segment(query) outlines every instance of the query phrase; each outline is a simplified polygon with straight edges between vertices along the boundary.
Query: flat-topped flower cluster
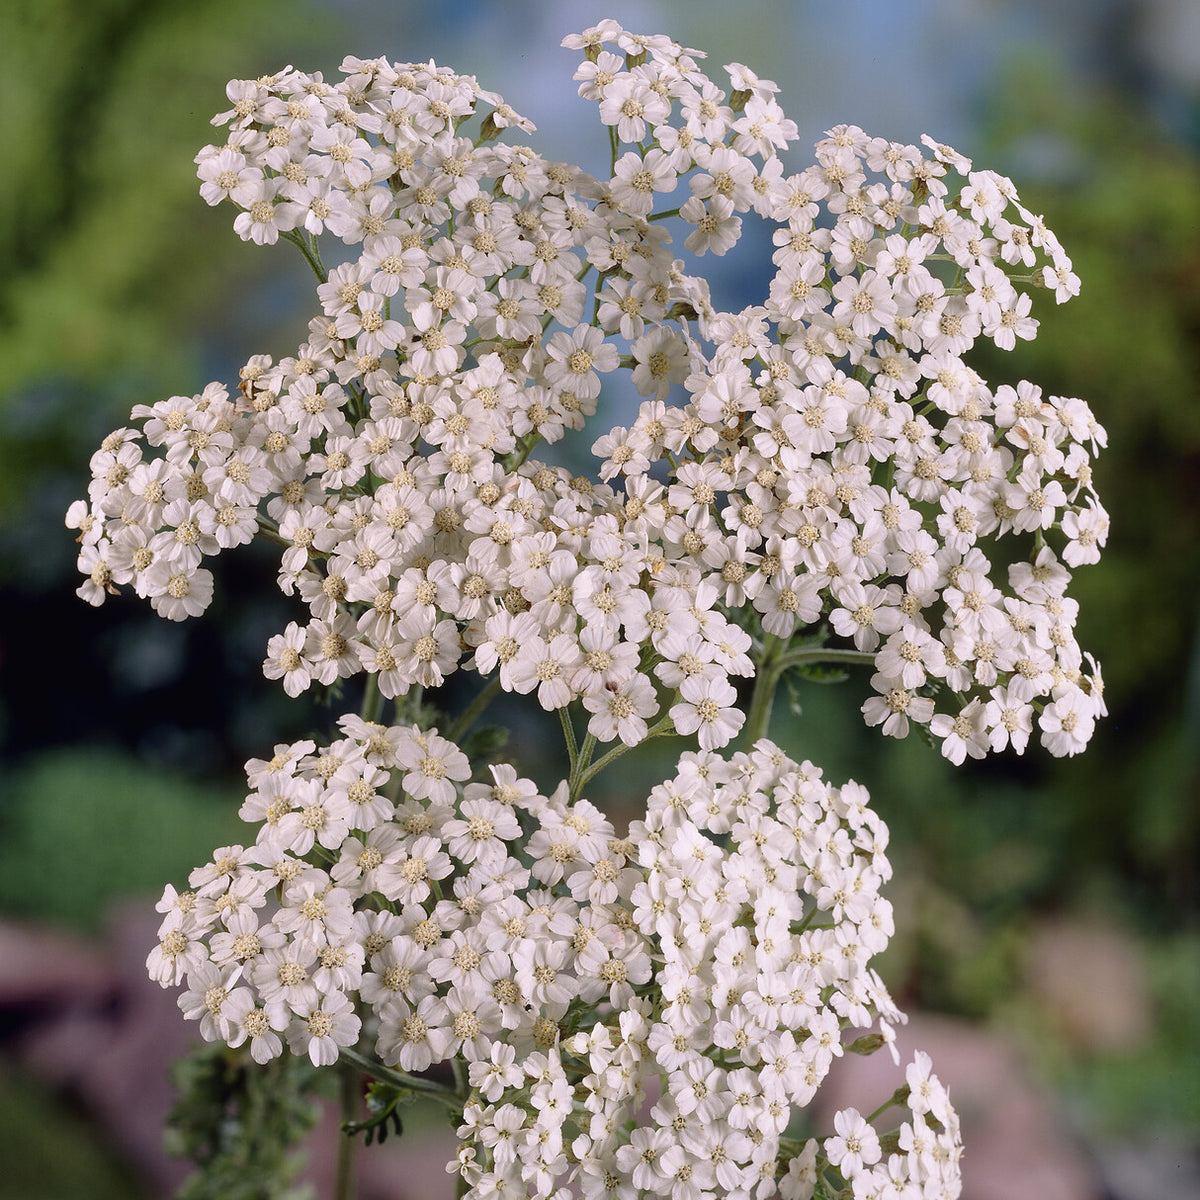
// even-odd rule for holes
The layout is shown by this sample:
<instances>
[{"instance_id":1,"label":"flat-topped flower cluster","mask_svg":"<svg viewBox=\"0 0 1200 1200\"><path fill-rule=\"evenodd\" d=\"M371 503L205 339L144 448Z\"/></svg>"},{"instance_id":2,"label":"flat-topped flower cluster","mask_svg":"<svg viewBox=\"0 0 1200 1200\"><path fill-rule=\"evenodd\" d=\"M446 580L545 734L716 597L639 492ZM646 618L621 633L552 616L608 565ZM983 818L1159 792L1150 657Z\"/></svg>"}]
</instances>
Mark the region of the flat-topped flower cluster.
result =
<instances>
[{"instance_id":1,"label":"flat-topped flower cluster","mask_svg":"<svg viewBox=\"0 0 1200 1200\"><path fill-rule=\"evenodd\" d=\"M901 1016L870 963L893 932L891 907L878 889L890 876L885 828L859 785L830 786L811 763L797 764L766 740L727 761L711 752L684 753L675 777L651 790L645 816L622 837L594 805L568 799L565 784L548 797L509 767L494 767L489 783L470 783L466 755L432 730L371 724L346 716L341 740L319 749L311 740L278 748L271 762L251 762L243 818L260 827L255 845L223 847L189 878L190 890L165 894L159 946L149 958L150 974L165 986L183 986L180 1006L205 1037L248 1046L259 1063L290 1049L326 1066L365 1036L382 1063L416 1074L459 1055L469 1066L459 1167L474 1196L547 1196L574 1180L589 1197L669 1190L676 1196L769 1194L779 1176L783 1196L809 1195L818 1164L833 1164L847 1181L920 1185L911 1195L941 1196L957 1173L958 1125L944 1092L919 1061L907 1121L882 1142L855 1110L837 1116L837 1136L799 1143L785 1137L792 1110L810 1103L849 1031L878 1028L882 1045Z\"/></svg>"},{"instance_id":2,"label":"flat-topped flower cluster","mask_svg":"<svg viewBox=\"0 0 1200 1200\"><path fill-rule=\"evenodd\" d=\"M295 70L229 85L228 138L197 156L204 198L239 208L235 229L253 242L296 239L322 277L308 338L292 357L252 359L233 398L220 384L133 410L140 425L115 431L93 458L90 499L72 508L89 602L127 584L172 620L202 612L213 590L203 559L261 534L283 546L279 583L308 613L271 640L264 669L291 693L368 671L388 698L470 668L553 709L582 701L595 739L636 744L662 714L708 749L725 745L741 726L733 680L753 674L753 642L816 632L874 656L876 697L863 706L867 721L902 737L912 721L929 726L954 760L1028 742L1035 721L1053 754L1082 749L1103 706L1099 675L1077 646L1069 568L1097 559L1108 521L1092 490L1091 455L1104 436L1083 401L1044 395L1034 383L992 390L963 358L980 335L1006 348L1034 334L1030 289L1049 288L1061 302L1079 286L1064 251L1007 180L926 139L925 150L839 127L817 146L817 164L790 174L778 154L796 134L766 82L734 64L726 91L700 72L697 52L607 23L566 43L587 52L576 78L613 136L613 175L605 181L496 137L532 126L473 80L438 67L349 59L337 85ZM735 314L713 311L705 282L672 253L670 227L682 223L694 254L727 252L751 211L775 226L775 271L762 304ZM627 369L644 399L634 421L595 440L600 482L527 457L595 412L603 374ZM325 273L315 238L328 233L351 249L348 261Z\"/></svg>"},{"instance_id":3,"label":"flat-topped flower cluster","mask_svg":"<svg viewBox=\"0 0 1200 1200\"><path fill-rule=\"evenodd\" d=\"M1104 705L1100 672L1076 641L1070 570L1097 559L1108 529L1090 464L1105 435L1082 400L1046 395L1033 382L991 388L967 360L979 337L1007 350L1035 334L1034 291L1065 301L1079 288L1068 257L1009 181L928 138L909 146L839 126L817 145L815 164L793 174L779 156L797 136L770 83L733 63L724 88L701 72L698 52L606 22L564 43L584 54L574 79L611 134L609 178L545 159L517 139L533 126L472 78L429 65L348 58L338 83L292 69L229 85L225 141L197 155L204 200L234 205L243 240L295 242L317 274L316 314L294 356L250 360L233 395L221 384L138 408L93 457L90 494L67 514L80 536L81 597L95 604L126 585L173 621L201 613L213 596L206 558L260 536L282 549L277 583L305 614L269 640L264 671L291 695L365 674L363 714L341 718L339 741L295 743L251 764L243 818L261 826L253 845L226 847L163 900L164 923L147 967L203 1033L267 1062L289 1049L321 1066L349 1062L401 1096L430 1095L462 1118L457 1170L470 1197L553 1196L569 1185L590 1198L955 1197L960 1189L958 1119L923 1054L908 1067L900 1127L883 1133L850 1108L823 1139L789 1136L838 1054L887 1046L900 1015L870 963L892 934L885 828L856 784L835 788L762 737L781 673L814 660L873 666L865 721L896 737L924 725L955 763L1040 738L1054 755L1082 750ZM497 692L529 694L562 718L571 776L547 795L510 765L472 763L456 743ZM626 748L666 734L697 738L624 836L582 794L592 776ZM732 249L750 215L773 226L773 267L757 306L718 312L694 261ZM610 374L625 371L641 399L628 424L589 434L595 476L536 460L536 446L585 429ZM443 737L421 698L460 669L489 679ZM748 752L718 756L746 724ZM736 681L755 678L748 717Z\"/></svg>"}]
</instances>

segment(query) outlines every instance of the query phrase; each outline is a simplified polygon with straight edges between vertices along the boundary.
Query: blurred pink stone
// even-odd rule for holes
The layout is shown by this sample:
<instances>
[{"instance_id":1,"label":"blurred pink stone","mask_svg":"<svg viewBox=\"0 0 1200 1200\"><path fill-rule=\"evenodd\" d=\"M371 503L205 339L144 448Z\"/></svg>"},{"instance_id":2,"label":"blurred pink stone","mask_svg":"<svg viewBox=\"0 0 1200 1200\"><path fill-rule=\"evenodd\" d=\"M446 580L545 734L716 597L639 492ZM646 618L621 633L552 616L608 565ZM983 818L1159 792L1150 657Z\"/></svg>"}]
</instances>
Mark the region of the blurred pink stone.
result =
<instances>
[{"instance_id":1,"label":"blurred pink stone","mask_svg":"<svg viewBox=\"0 0 1200 1200\"><path fill-rule=\"evenodd\" d=\"M838 1061L817 1096L817 1128L832 1130L834 1111L851 1106L868 1112L905 1082L904 1069L917 1050L924 1050L932 1057L934 1071L947 1087L962 1124L963 1153L963 1196L968 1200L1013 1200L1018 1197L1035 1197L1039 1200L1104 1200L1107 1193L1087 1154L1072 1136L1055 1104L1032 1082L1015 1049L1000 1036L969 1022L916 1014L896 1035L901 1065L895 1066L886 1050L865 1058L848 1054ZM886 1114L876 1126L882 1130L888 1127Z\"/></svg>"},{"instance_id":2,"label":"blurred pink stone","mask_svg":"<svg viewBox=\"0 0 1200 1200\"><path fill-rule=\"evenodd\" d=\"M1061 918L1042 922L1033 935L1025 971L1032 996L1038 1001L1048 1028L1077 1052L1087 1055L1132 1049L1151 1035L1152 1009L1146 970L1136 941L1112 924L1093 919Z\"/></svg>"},{"instance_id":3,"label":"blurred pink stone","mask_svg":"<svg viewBox=\"0 0 1200 1200\"><path fill-rule=\"evenodd\" d=\"M162 1151L162 1121L173 1099L168 1079L169 1065L192 1044L192 1029L179 1017L175 989L161 989L145 977L144 961L160 917L139 901L115 914L103 944L32 926L0 923L0 1008L19 1015L14 1048L23 1067L52 1084L70 1090L91 1111L113 1145L147 1179L151 1195L169 1197L188 1168ZM1097 1172L1050 1097L1033 1083L1016 1050L998 1035L963 1021L918 1015L897 1034L902 1066L894 1067L887 1053L840 1059L818 1097L818 1129L831 1129L834 1110L854 1106L865 1112L904 1082L903 1066L917 1049L927 1050L963 1121L965 1197L969 1200L1008 1200L1023 1195L1043 1200L1100 1200L1105 1194ZM439 1114L411 1112L404 1138L358 1151L359 1200L432 1200L453 1195L454 1180L443 1169L454 1153L455 1136ZM1074 971L1076 1004L1106 1005L1114 976L1136 967L1136 959L1105 959L1098 976L1086 965L1100 954L1100 938L1072 938L1054 926L1034 943L1031 987L1049 1001L1063 982L1035 974L1049 962L1053 971ZM339 1118L332 1108L310 1142L310 1164L305 1173L322 1196L331 1192ZM1121 1021L1072 1010L1073 1030L1104 1030L1082 1039L1093 1045L1110 1044L1118 1027L1131 1033L1141 1027L1124 999Z\"/></svg>"}]
</instances>

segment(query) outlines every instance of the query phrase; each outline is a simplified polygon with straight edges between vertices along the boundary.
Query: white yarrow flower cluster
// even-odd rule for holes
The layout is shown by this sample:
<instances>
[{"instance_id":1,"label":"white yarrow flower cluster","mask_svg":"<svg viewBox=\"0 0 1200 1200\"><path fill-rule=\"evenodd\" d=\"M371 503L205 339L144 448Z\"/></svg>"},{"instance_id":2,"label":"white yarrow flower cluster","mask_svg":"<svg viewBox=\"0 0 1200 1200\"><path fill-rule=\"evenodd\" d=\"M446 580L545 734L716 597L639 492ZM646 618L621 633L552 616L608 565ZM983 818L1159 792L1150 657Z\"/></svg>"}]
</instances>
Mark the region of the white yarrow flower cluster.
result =
<instances>
[{"instance_id":1,"label":"white yarrow flower cluster","mask_svg":"<svg viewBox=\"0 0 1200 1200\"><path fill-rule=\"evenodd\" d=\"M463 1174L477 1197L510 1188L545 1197L574 1180L588 1196L609 1176L626 1188L708 1195L753 1191L805 1158L784 1136L793 1108L807 1107L851 1032L877 1029L882 1044L902 1017L870 964L892 933L892 910L879 888L890 876L886 830L858 785L831 787L811 763L795 764L768 740L728 760L710 752L684 753L676 776L651 791L645 817L619 838L609 820L587 800L568 801L565 784L548 797L509 767L493 767L488 782L470 782L466 756L434 730L376 725L345 716L340 740L320 749L311 741L278 747L270 762L251 762L243 818L260 827L254 845L224 847L190 876L188 892L165 891L159 940L146 965L158 983L181 988L180 1008L207 1039L242 1045L262 1064L288 1048L326 1066L365 1040L382 1064L417 1074L458 1055L468 1064L471 1093L465 1098ZM930 1175L919 1156L901 1154L886 1169L934 1194L958 1161L957 1122L943 1095L932 1119L924 1118L925 1153L936 1145L944 1169ZM839 1128L820 1153L852 1180ZM629 1124L650 1101L651 1122Z\"/></svg>"},{"instance_id":2,"label":"white yarrow flower cluster","mask_svg":"<svg viewBox=\"0 0 1200 1200\"><path fill-rule=\"evenodd\" d=\"M133 410L142 427L115 431L93 458L90 499L73 507L68 522L81 530L82 597L94 603L127 584L171 620L198 614L212 599L204 558L263 534L283 547L278 584L309 612L271 640L263 669L292 695L367 671L391 698L467 667L556 710L580 700L596 739L636 744L663 715L711 749L727 744L741 726L733 682L752 673L751 639L819 629L875 656L877 697L863 707L868 722L895 736L927 724L954 761L1027 742L1035 717L1053 754L1081 750L1103 708L1100 678L1076 644L1069 568L1097 558L1108 520L1092 489L1090 455L1104 435L1082 401L1044 395L1033 383L993 391L962 359L979 335L1005 346L1034 333L1027 290L1053 276L1058 300L1072 292L1069 261L1043 222L1022 206L1010 182L927 140L925 150L838 127L817 148L817 165L788 175L778 155L796 132L774 99L775 86L733 66L727 92L699 71L696 52L606 24L567 42L588 52L576 79L625 150L607 182L493 137L532 127L470 79L436 67L348 59L339 85L294 70L231 86L227 141L198 155L204 198L242 209L234 227L252 241L330 233L358 253L317 288L320 310L294 357L251 360L234 399L219 385ZM735 314L714 312L704 283L671 254L668 217L681 189L689 250L725 252L751 209L776 224L776 273L763 304ZM600 485L528 458L534 444L580 428L596 407L602 375L621 368L646 397L635 422L596 439ZM998 538L1025 538L1028 550L992 552Z\"/></svg>"},{"instance_id":3,"label":"white yarrow flower cluster","mask_svg":"<svg viewBox=\"0 0 1200 1200\"><path fill-rule=\"evenodd\" d=\"M924 726L955 764L1039 738L1057 756L1081 751L1104 710L1100 669L1077 645L1070 571L1099 558L1109 520L1093 489L1092 458L1106 437L1085 403L1027 383L992 388L968 362L979 337L1007 350L1035 335L1034 291L1065 301L1079 289L1068 256L1009 181L927 137L917 147L835 127L799 172L781 158L797 134L769 82L732 63L719 83L700 70L701 53L606 21L563 43L584 53L574 80L611 135L610 177L546 160L518 138L534 127L472 78L429 64L347 58L338 83L293 69L229 85L224 140L196 156L204 201L233 204L244 241L296 243L319 278L307 336L291 356L251 358L234 393L219 384L137 408L93 456L90 495L70 508L88 603L129 586L172 621L200 614L213 599L207 558L261 536L280 548L279 585L299 614L268 642L264 673L292 695L365 675L365 716L346 716L332 745L299 742L251 764L243 818L260 826L254 845L226 847L163 898L160 943L146 965L203 1034L267 1062L289 1049L325 1066L345 1057L400 1091L437 1096L463 1118L457 1170L469 1196L704 1197L951 1197L959 1194L958 1121L924 1054L909 1065L900 1127L881 1130L849 1108L822 1139L787 1136L838 1055L890 1045L899 1014L870 963L892 934L886 830L857 784L833 787L763 737L772 691L785 670L810 662L869 663L873 690L862 716L891 737ZM459 670L489 678L456 726L466 731L496 690L530 696L563 722L571 776L547 795L510 765L472 763L417 702ZM697 740L624 837L582 794L593 774L629 747L670 733ZM675 234L694 258L731 251L749 212L773 226L773 273L760 304L723 313L672 247ZM587 429L608 374L626 370L642 400L630 423L589 435L595 478L537 461L535 447ZM450 1091L425 1073L452 1058L466 1065L465 1083ZM748 753L718 755L747 726Z\"/></svg>"}]
</instances>

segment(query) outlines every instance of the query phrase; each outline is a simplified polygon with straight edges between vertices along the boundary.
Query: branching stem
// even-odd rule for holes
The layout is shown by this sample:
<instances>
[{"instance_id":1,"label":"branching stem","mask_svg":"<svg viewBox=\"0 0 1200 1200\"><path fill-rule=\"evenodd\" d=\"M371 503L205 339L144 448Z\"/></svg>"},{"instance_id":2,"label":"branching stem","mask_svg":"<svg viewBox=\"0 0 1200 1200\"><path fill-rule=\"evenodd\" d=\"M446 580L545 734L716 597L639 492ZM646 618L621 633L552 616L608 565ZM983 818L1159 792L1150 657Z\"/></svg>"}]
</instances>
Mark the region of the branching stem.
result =
<instances>
[{"instance_id":1,"label":"branching stem","mask_svg":"<svg viewBox=\"0 0 1200 1200\"><path fill-rule=\"evenodd\" d=\"M596 743L596 737L589 732L585 737L578 754L575 759L571 770L569 788L569 803L574 803L582 793L582 789L586 781L591 778L594 772L589 772Z\"/></svg>"},{"instance_id":2,"label":"branching stem","mask_svg":"<svg viewBox=\"0 0 1200 1200\"><path fill-rule=\"evenodd\" d=\"M906 1103L910 1094L910 1088L905 1085L896 1090L887 1100L865 1118L868 1123L872 1123L891 1107Z\"/></svg>"},{"instance_id":3,"label":"branching stem","mask_svg":"<svg viewBox=\"0 0 1200 1200\"><path fill-rule=\"evenodd\" d=\"M469 704L449 728L445 736L451 741L458 742L468 731L500 691L502 686L498 675L478 692Z\"/></svg>"},{"instance_id":4,"label":"branching stem","mask_svg":"<svg viewBox=\"0 0 1200 1200\"><path fill-rule=\"evenodd\" d=\"M350 1047L339 1047L339 1057L354 1065L363 1073L373 1078L385 1081L424 1097L438 1101L454 1111L461 1111L462 1099L456 1090L426 1079L397 1070L370 1059Z\"/></svg>"},{"instance_id":5,"label":"branching stem","mask_svg":"<svg viewBox=\"0 0 1200 1200\"><path fill-rule=\"evenodd\" d=\"M295 245L301 252L321 284L327 282L328 274L323 265L316 239L310 236L306 237L298 231L292 230L280 234L281 237Z\"/></svg>"},{"instance_id":6,"label":"branching stem","mask_svg":"<svg viewBox=\"0 0 1200 1200\"><path fill-rule=\"evenodd\" d=\"M837 663L849 665L873 664L875 657L874 652L830 647L813 647L784 653L777 662L776 666L780 674L793 666L817 663Z\"/></svg>"},{"instance_id":7,"label":"branching stem","mask_svg":"<svg viewBox=\"0 0 1200 1200\"><path fill-rule=\"evenodd\" d=\"M594 776L598 774L614 761L634 747L619 743L584 770L580 771L577 780L577 785L580 792ZM673 721L668 715L647 730L646 737L637 745L641 745L658 736L668 736L675 732ZM573 788L572 799L577 798Z\"/></svg>"},{"instance_id":8,"label":"branching stem","mask_svg":"<svg viewBox=\"0 0 1200 1200\"><path fill-rule=\"evenodd\" d=\"M769 634L765 641L757 672L749 710L742 734L744 744L748 747L767 735L775 692L785 671L793 667L819 663L857 665L873 663L875 656L872 652L833 647L811 646L787 651L785 640Z\"/></svg>"}]
</instances>

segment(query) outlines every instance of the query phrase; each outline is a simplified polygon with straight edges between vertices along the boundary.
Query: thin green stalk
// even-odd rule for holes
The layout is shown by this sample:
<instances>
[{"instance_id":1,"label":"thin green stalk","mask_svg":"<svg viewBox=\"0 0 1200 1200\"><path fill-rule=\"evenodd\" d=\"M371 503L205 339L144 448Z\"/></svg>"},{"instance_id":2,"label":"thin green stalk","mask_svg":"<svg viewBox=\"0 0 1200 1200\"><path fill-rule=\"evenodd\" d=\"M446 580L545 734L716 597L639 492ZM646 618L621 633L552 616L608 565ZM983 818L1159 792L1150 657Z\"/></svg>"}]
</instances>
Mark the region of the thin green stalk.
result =
<instances>
[{"instance_id":1,"label":"thin green stalk","mask_svg":"<svg viewBox=\"0 0 1200 1200\"><path fill-rule=\"evenodd\" d=\"M891 1097L865 1118L868 1123L873 1123L876 1119L890 1108L905 1103L910 1095L910 1089L907 1084L897 1089Z\"/></svg>"},{"instance_id":2,"label":"thin green stalk","mask_svg":"<svg viewBox=\"0 0 1200 1200\"><path fill-rule=\"evenodd\" d=\"M500 691L502 686L498 675L478 692L471 702L449 728L445 736L451 741L458 742L471 727Z\"/></svg>"},{"instance_id":3,"label":"thin green stalk","mask_svg":"<svg viewBox=\"0 0 1200 1200\"><path fill-rule=\"evenodd\" d=\"M339 1135L336 1162L335 1200L352 1200L355 1193L355 1152L358 1139L343 1131ZM361 1091L360 1079L356 1071L343 1067L340 1072L341 1125L347 1125L357 1120Z\"/></svg>"},{"instance_id":4,"label":"thin green stalk","mask_svg":"<svg viewBox=\"0 0 1200 1200\"><path fill-rule=\"evenodd\" d=\"M522 441L515 450L510 452L501 460L506 473L512 473L525 462L531 452L541 439L541 433L532 430Z\"/></svg>"},{"instance_id":5,"label":"thin green stalk","mask_svg":"<svg viewBox=\"0 0 1200 1200\"><path fill-rule=\"evenodd\" d=\"M810 926L812 922L821 910L815 906L798 922L793 922L792 929L793 934L800 934L806 931Z\"/></svg>"},{"instance_id":6,"label":"thin green stalk","mask_svg":"<svg viewBox=\"0 0 1200 1200\"><path fill-rule=\"evenodd\" d=\"M367 678L362 705L361 715L365 721L373 723L378 722L383 710L384 698L379 688L378 675L374 673L369 673Z\"/></svg>"},{"instance_id":7,"label":"thin green stalk","mask_svg":"<svg viewBox=\"0 0 1200 1200\"><path fill-rule=\"evenodd\" d=\"M786 641L774 636L767 636L756 674L755 685L742 735L747 748L767 735L774 696L781 678L785 671L792 667L817 663L834 663L857 665L873 663L875 655L871 652L832 647L809 647L786 651Z\"/></svg>"},{"instance_id":8,"label":"thin green stalk","mask_svg":"<svg viewBox=\"0 0 1200 1200\"><path fill-rule=\"evenodd\" d=\"M461 1099L453 1089L384 1065L368 1058L351 1048L343 1046L339 1048L339 1057L352 1064L365 1074L377 1079L382 1080L444 1104L452 1110L461 1111Z\"/></svg>"},{"instance_id":9,"label":"thin green stalk","mask_svg":"<svg viewBox=\"0 0 1200 1200\"><path fill-rule=\"evenodd\" d=\"M588 771L596 743L596 738L589 732L585 737L571 772L569 791L569 802L574 803L580 796Z\"/></svg>"},{"instance_id":10,"label":"thin green stalk","mask_svg":"<svg viewBox=\"0 0 1200 1200\"><path fill-rule=\"evenodd\" d=\"M263 525L260 517L260 522L257 535L277 546L287 549L292 548L294 544L291 540L283 537L273 530Z\"/></svg>"},{"instance_id":11,"label":"thin green stalk","mask_svg":"<svg viewBox=\"0 0 1200 1200\"><path fill-rule=\"evenodd\" d=\"M842 1192L830 1177L827 1170L819 1171L819 1182L826 1196L839 1196ZM828 1161L822 1158L820 1161Z\"/></svg>"},{"instance_id":12,"label":"thin green stalk","mask_svg":"<svg viewBox=\"0 0 1200 1200\"><path fill-rule=\"evenodd\" d=\"M580 773L578 784L580 789L615 760L634 748L620 743ZM675 733L673 721L667 715L649 729L644 739L637 745L641 745L655 737L669 735Z\"/></svg>"},{"instance_id":13,"label":"thin green stalk","mask_svg":"<svg viewBox=\"0 0 1200 1200\"><path fill-rule=\"evenodd\" d=\"M559 707L558 713L569 758L569 777L573 780L578 769L578 747L575 732L566 707Z\"/></svg>"},{"instance_id":14,"label":"thin green stalk","mask_svg":"<svg viewBox=\"0 0 1200 1200\"><path fill-rule=\"evenodd\" d=\"M811 663L840 663L850 665L870 664L874 662L875 656L874 652L854 650L831 647L813 647L804 649L798 649L781 655L775 665L780 674L791 667Z\"/></svg>"},{"instance_id":15,"label":"thin green stalk","mask_svg":"<svg viewBox=\"0 0 1200 1200\"><path fill-rule=\"evenodd\" d=\"M457 1094L464 1104L471 1092L465 1060L456 1054L452 1059L452 1067L455 1080Z\"/></svg>"},{"instance_id":16,"label":"thin green stalk","mask_svg":"<svg viewBox=\"0 0 1200 1200\"><path fill-rule=\"evenodd\" d=\"M321 260L318 245L315 238L305 236L295 230L282 233L281 237L297 246L321 283L327 282L328 275Z\"/></svg>"},{"instance_id":17,"label":"thin green stalk","mask_svg":"<svg viewBox=\"0 0 1200 1200\"><path fill-rule=\"evenodd\" d=\"M786 645L784 640L774 635L767 635L757 669L751 702L742 734L745 746L750 747L767 735L774 696L781 672L777 665Z\"/></svg>"}]
</instances>

